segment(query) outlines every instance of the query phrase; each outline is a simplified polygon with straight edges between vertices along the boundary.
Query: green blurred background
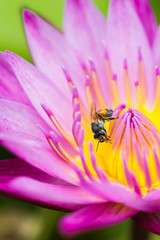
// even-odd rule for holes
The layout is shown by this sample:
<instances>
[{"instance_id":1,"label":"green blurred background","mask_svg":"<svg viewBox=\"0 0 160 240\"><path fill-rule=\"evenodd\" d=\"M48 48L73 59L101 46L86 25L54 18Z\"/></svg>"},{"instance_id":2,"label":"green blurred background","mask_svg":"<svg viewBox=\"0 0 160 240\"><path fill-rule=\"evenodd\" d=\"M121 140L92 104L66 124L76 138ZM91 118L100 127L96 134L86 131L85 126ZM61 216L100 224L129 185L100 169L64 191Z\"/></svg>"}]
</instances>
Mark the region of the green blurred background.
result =
<instances>
[{"instance_id":1,"label":"green blurred background","mask_svg":"<svg viewBox=\"0 0 160 240\"><path fill-rule=\"evenodd\" d=\"M58 234L57 230L57 221L64 213L59 212L42 208L2 196L0 198L0 240L41 240L62 239L66 239ZM59 28L63 28L62 24L63 8L65 0L0 0L0 47L1 51L10 50L20 55L29 61L32 61L30 55L24 33L21 12L23 8L27 8L33 10L43 16ZM98 239L126 240L131 239L135 239L133 232L138 231L142 234L141 240L144 240L147 233L137 227L132 225L132 221L129 220L116 226L90 233L83 234L75 239L87 239L89 238L93 240ZM92 0L102 12L105 16L106 14L109 0ZM158 23L160 23L160 0L150 0L155 13ZM8 158L11 155L5 150L0 148L0 159ZM149 232L148 239L153 240L158 240L160 237Z\"/></svg>"}]
</instances>

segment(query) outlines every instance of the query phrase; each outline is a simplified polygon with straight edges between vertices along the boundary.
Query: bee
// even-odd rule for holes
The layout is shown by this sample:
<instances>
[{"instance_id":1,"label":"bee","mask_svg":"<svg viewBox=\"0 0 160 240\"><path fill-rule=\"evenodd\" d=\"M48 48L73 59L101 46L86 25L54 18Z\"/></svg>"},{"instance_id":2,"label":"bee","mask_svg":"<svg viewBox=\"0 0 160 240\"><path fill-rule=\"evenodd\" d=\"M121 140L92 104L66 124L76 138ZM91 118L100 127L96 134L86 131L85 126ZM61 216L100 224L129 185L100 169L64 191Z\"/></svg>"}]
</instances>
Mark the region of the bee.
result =
<instances>
[{"instance_id":1,"label":"bee","mask_svg":"<svg viewBox=\"0 0 160 240\"><path fill-rule=\"evenodd\" d=\"M94 139L99 140L97 145L97 149L96 152L98 149L99 143L107 142L112 143L111 140L110 136L107 135L107 132L105 128L105 121L108 121L118 119L113 117L112 118L113 110L111 109L104 109L97 111L96 112L96 107L94 103L93 102L91 109L91 129L94 135Z\"/></svg>"}]
</instances>

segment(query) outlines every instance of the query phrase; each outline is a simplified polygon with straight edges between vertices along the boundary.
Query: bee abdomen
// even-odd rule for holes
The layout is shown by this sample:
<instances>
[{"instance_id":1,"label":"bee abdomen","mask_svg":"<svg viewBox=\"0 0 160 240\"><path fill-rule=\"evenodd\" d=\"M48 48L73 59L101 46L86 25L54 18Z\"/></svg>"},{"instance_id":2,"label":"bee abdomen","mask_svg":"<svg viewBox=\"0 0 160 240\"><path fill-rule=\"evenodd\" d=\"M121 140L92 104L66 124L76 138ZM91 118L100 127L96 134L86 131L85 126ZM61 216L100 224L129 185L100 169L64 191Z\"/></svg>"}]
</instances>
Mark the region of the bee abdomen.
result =
<instances>
[{"instance_id":1,"label":"bee abdomen","mask_svg":"<svg viewBox=\"0 0 160 240\"><path fill-rule=\"evenodd\" d=\"M103 139L103 142L106 138L106 130L105 129L101 129L96 133L94 134L94 138L99 140L102 141Z\"/></svg>"}]
</instances>

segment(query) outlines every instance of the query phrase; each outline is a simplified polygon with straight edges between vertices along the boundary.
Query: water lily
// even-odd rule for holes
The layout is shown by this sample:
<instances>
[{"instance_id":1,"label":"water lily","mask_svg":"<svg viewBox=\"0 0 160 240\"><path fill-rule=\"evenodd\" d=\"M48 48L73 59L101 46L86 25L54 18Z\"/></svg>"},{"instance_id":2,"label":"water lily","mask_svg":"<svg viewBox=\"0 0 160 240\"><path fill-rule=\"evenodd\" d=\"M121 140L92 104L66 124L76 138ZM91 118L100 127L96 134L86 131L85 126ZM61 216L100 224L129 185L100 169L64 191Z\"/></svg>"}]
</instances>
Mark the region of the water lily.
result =
<instances>
[{"instance_id":1,"label":"water lily","mask_svg":"<svg viewBox=\"0 0 160 240\"><path fill-rule=\"evenodd\" d=\"M66 0L63 33L58 30L32 12L27 10L23 11L26 34L28 42L35 65L29 63L18 55L8 51L0 54L0 138L2 145L15 154L17 158L0 161L0 189L2 193L18 197L46 207L72 211L61 219L59 224L60 230L66 234L74 234L81 231L103 227L115 224L131 217L138 223L149 231L160 234L160 126L159 122L160 110L160 50L159 45L160 33L150 6L148 0L111 0L107 21L90 0ZM94 102L98 111L105 108L114 110L113 116L117 119L105 122L106 134L111 137L111 143L107 142L100 143L97 152L96 150L98 141L94 138L91 128L90 109Z\"/></svg>"}]
</instances>

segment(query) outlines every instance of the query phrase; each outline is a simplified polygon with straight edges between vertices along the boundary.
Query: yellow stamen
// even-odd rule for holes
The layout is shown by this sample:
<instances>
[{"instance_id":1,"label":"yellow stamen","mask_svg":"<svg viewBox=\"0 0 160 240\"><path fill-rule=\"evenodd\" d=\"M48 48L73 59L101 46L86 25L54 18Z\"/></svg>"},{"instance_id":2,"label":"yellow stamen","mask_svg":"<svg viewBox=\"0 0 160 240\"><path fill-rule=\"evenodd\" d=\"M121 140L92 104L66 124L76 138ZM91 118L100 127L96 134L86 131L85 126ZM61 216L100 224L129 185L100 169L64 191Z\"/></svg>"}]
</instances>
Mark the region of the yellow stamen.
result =
<instances>
[{"instance_id":1,"label":"yellow stamen","mask_svg":"<svg viewBox=\"0 0 160 240\"><path fill-rule=\"evenodd\" d=\"M75 148L76 146L75 142L64 130L61 126L56 119L54 115L50 115L50 118L53 123L57 129L66 140Z\"/></svg>"},{"instance_id":2,"label":"yellow stamen","mask_svg":"<svg viewBox=\"0 0 160 240\"><path fill-rule=\"evenodd\" d=\"M145 74L145 72L143 62L142 60L139 60L139 78L140 82L141 96L141 103L142 101L144 105L146 103L145 98L146 100L146 81L145 77L146 79Z\"/></svg>"},{"instance_id":3,"label":"yellow stamen","mask_svg":"<svg viewBox=\"0 0 160 240\"><path fill-rule=\"evenodd\" d=\"M81 112L83 116L85 119L86 120L90 119L88 117L88 113L84 105L81 100L82 99L77 100L79 101Z\"/></svg>"},{"instance_id":4,"label":"yellow stamen","mask_svg":"<svg viewBox=\"0 0 160 240\"><path fill-rule=\"evenodd\" d=\"M97 103L99 108L101 109L106 107L106 104L102 96L102 94L99 83L97 75L95 71L91 71L91 76L92 82L91 80L92 84L94 93L96 100Z\"/></svg>"},{"instance_id":5,"label":"yellow stamen","mask_svg":"<svg viewBox=\"0 0 160 240\"><path fill-rule=\"evenodd\" d=\"M106 58L105 63L107 76L108 82L110 85L111 90L112 88L112 84L111 86L112 78L112 72L109 60L107 59Z\"/></svg>"},{"instance_id":6,"label":"yellow stamen","mask_svg":"<svg viewBox=\"0 0 160 240\"><path fill-rule=\"evenodd\" d=\"M48 140L50 144L50 145L55 152L65 161L68 162L66 158L64 158L64 156L60 153L55 145L51 139L48 139Z\"/></svg>"},{"instance_id":7,"label":"yellow stamen","mask_svg":"<svg viewBox=\"0 0 160 240\"><path fill-rule=\"evenodd\" d=\"M88 113L82 101L80 100L82 99L76 98L76 101L78 101L80 105L81 111L81 112L86 120L88 120ZM74 84L72 83L74 82L69 81L68 83L70 91L72 92Z\"/></svg>"},{"instance_id":8,"label":"yellow stamen","mask_svg":"<svg viewBox=\"0 0 160 240\"><path fill-rule=\"evenodd\" d=\"M107 77L109 90L108 91L112 93L113 99L111 100L114 100L114 95L113 97L114 93L112 81L112 71L109 59L107 59L109 58L105 59L105 64Z\"/></svg>"},{"instance_id":9,"label":"yellow stamen","mask_svg":"<svg viewBox=\"0 0 160 240\"><path fill-rule=\"evenodd\" d=\"M114 106L117 106L119 102L118 91L117 85L117 81L113 80L112 81L113 94L113 98Z\"/></svg>"},{"instance_id":10,"label":"yellow stamen","mask_svg":"<svg viewBox=\"0 0 160 240\"><path fill-rule=\"evenodd\" d=\"M131 95L130 88L129 79L128 70L126 69L124 69L124 80L125 86L126 98L126 102L129 107L131 104Z\"/></svg>"},{"instance_id":11,"label":"yellow stamen","mask_svg":"<svg viewBox=\"0 0 160 240\"><path fill-rule=\"evenodd\" d=\"M90 110L93 102L93 100L92 99L90 86L86 86L86 93L87 102L88 104Z\"/></svg>"},{"instance_id":12,"label":"yellow stamen","mask_svg":"<svg viewBox=\"0 0 160 240\"><path fill-rule=\"evenodd\" d=\"M68 83L70 91L72 92L72 87L74 86L73 82L69 81Z\"/></svg>"},{"instance_id":13,"label":"yellow stamen","mask_svg":"<svg viewBox=\"0 0 160 240\"><path fill-rule=\"evenodd\" d=\"M136 92L137 104L137 108L140 108L142 105L141 90L139 85L138 84L136 87Z\"/></svg>"},{"instance_id":14,"label":"yellow stamen","mask_svg":"<svg viewBox=\"0 0 160 240\"><path fill-rule=\"evenodd\" d=\"M155 103L155 108L160 108L160 75L157 75L156 78L156 86L157 84L156 89L156 97L155 100L156 98Z\"/></svg>"},{"instance_id":15,"label":"yellow stamen","mask_svg":"<svg viewBox=\"0 0 160 240\"><path fill-rule=\"evenodd\" d=\"M63 155L65 156L67 160L70 160L67 162L71 161L69 162L73 162L76 160L74 158L70 156L62 146L59 142L58 145L58 146Z\"/></svg>"}]
</instances>

